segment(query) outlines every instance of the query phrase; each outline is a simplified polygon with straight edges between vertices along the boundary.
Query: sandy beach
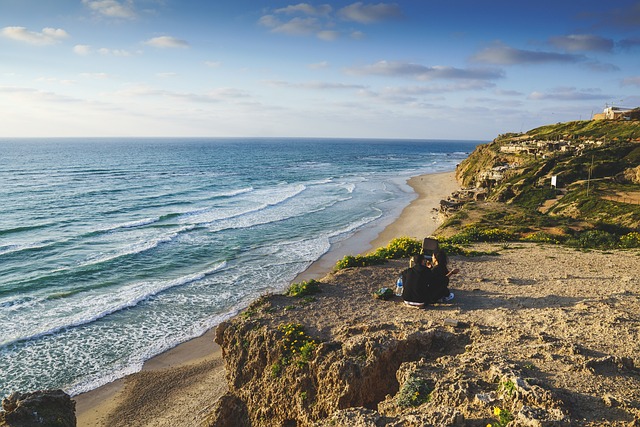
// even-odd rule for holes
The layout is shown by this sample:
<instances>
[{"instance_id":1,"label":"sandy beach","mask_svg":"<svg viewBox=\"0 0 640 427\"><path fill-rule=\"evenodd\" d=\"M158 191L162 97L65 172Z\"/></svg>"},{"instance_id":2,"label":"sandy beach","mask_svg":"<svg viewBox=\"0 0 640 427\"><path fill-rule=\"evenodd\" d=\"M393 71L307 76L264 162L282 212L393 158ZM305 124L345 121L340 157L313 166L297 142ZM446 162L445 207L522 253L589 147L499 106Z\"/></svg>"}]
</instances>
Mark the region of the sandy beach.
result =
<instances>
[{"instance_id":1,"label":"sandy beach","mask_svg":"<svg viewBox=\"0 0 640 427\"><path fill-rule=\"evenodd\" d=\"M175 420L181 420L181 425L196 425L200 416L207 411L226 390L226 384L221 350L213 341L214 330L182 344L148 361L140 372L118 380L92 391L75 396L78 427L105 426L175 426ZM404 236L421 239L433 233L438 226L436 210L440 201L459 188L453 172L415 176L408 181L417 196L401 213L377 235L370 229L363 230L322 257L297 277L295 281L322 277L333 269L335 263L345 255L363 253L385 245L394 238Z\"/></svg>"}]
</instances>

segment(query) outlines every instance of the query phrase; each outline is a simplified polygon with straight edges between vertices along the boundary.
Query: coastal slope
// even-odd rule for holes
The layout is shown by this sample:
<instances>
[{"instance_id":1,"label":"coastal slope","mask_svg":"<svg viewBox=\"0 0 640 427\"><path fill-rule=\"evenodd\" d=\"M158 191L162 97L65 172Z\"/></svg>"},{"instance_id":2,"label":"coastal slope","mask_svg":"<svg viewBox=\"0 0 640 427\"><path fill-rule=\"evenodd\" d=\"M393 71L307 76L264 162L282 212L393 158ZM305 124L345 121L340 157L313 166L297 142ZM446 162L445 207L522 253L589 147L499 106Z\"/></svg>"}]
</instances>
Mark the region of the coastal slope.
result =
<instances>
[{"instance_id":1,"label":"coastal slope","mask_svg":"<svg viewBox=\"0 0 640 427\"><path fill-rule=\"evenodd\" d=\"M499 256L452 257L453 265L462 271L451 284L456 296L451 304L437 304L421 311L404 306L398 298L385 302L371 297L379 287L392 284L406 261L392 261L385 265L342 270L323 277L318 294L306 299L275 295L258 300L246 313L218 327L216 339L223 349L229 390L203 425L299 426L402 425L454 425L483 426L499 421L495 411L518 421L517 425L625 426L640 423L639 339L640 301L637 272L640 267L638 254L627 253L617 256L602 252L582 252L559 246L520 243L511 245L474 245L475 250L498 251ZM300 325L303 338L318 343L305 359L293 357L286 363L287 325Z\"/></svg>"}]
</instances>

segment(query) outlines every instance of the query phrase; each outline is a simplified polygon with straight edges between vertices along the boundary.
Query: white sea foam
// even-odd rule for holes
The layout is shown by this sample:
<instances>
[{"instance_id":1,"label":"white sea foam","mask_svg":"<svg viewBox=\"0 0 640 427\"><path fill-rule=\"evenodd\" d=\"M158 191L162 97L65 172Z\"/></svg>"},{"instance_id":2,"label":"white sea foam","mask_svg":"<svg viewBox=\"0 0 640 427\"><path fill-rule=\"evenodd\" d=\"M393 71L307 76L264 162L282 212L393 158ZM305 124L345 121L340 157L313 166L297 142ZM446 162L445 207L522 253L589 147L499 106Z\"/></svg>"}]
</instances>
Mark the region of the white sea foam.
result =
<instances>
[{"instance_id":1,"label":"white sea foam","mask_svg":"<svg viewBox=\"0 0 640 427\"><path fill-rule=\"evenodd\" d=\"M120 238L117 242L126 242L125 246L112 251L106 254L104 253L90 255L82 262L77 265L77 267L85 267L108 262L118 258L142 253L153 249L164 243L171 242L183 232L193 229L193 226L187 226L178 229L167 234L161 234L157 236L147 235L142 233L131 243L131 239Z\"/></svg>"},{"instance_id":2,"label":"white sea foam","mask_svg":"<svg viewBox=\"0 0 640 427\"><path fill-rule=\"evenodd\" d=\"M3 337L0 346L4 346L16 341L28 340L59 331L64 328L79 326L93 322L115 312L135 306L144 300L166 290L200 280L226 266L226 262L222 262L207 270L170 280L137 282L121 286L116 290L108 289L104 290L83 292L66 299L64 305L59 305L43 298L36 303L32 304L32 309L10 314L0 311L0 327L3 331Z\"/></svg>"}]
</instances>

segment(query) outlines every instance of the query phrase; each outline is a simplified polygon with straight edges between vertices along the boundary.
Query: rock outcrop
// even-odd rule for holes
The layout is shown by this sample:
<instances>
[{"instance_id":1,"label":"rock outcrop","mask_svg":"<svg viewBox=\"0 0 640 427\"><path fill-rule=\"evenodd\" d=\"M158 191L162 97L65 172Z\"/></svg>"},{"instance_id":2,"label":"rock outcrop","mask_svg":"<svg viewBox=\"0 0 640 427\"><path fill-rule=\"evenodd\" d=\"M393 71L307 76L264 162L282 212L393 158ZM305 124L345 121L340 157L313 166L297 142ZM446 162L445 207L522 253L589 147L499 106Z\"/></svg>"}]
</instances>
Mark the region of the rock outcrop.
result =
<instances>
[{"instance_id":1,"label":"rock outcrop","mask_svg":"<svg viewBox=\"0 0 640 427\"><path fill-rule=\"evenodd\" d=\"M41 426L76 427L75 403L69 396L61 390L49 390L47 391L38 391L30 393L13 393L2 401L2 406L3 412L0 412L0 427L26 427Z\"/></svg>"},{"instance_id":2,"label":"rock outcrop","mask_svg":"<svg viewBox=\"0 0 640 427\"><path fill-rule=\"evenodd\" d=\"M496 421L495 410L513 422L512 426L553 426L568 425L569 417L564 403L543 380L531 378L522 368L488 346L491 332L480 326L446 318L436 322L429 319L429 311L411 309L395 302L381 302L372 298L366 283L357 283L368 277L375 283L392 280L399 266L393 261L390 266L341 271L325 277L321 286L322 293L305 301L279 295L266 296L255 303L242 315L221 324L217 329L216 342L222 347L229 389L202 425L209 426L275 426L290 427L317 426L483 426ZM293 343L285 331L293 331L306 343L313 342L312 349L304 358L301 353L287 351ZM384 311L376 311L380 304L386 304Z\"/></svg>"}]
</instances>

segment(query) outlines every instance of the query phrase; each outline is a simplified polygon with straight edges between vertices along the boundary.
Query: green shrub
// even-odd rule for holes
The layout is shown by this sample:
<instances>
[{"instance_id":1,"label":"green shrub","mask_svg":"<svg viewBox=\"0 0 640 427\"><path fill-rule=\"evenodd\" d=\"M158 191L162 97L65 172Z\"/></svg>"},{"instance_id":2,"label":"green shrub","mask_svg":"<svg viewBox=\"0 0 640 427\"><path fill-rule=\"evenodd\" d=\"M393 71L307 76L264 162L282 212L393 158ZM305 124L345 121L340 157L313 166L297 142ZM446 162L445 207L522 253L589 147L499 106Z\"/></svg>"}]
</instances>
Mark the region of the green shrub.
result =
<instances>
[{"instance_id":1,"label":"green shrub","mask_svg":"<svg viewBox=\"0 0 640 427\"><path fill-rule=\"evenodd\" d=\"M300 283L295 283L291 284L286 293L287 297L288 296L300 297L315 294L321 292L319 286L320 282L313 279L309 281L304 281Z\"/></svg>"},{"instance_id":2,"label":"green shrub","mask_svg":"<svg viewBox=\"0 0 640 427\"><path fill-rule=\"evenodd\" d=\"M590 230L578 234L578 235L571 239L567 242L569 245L584 249L610 249L616 247L618 244L618 238L613 234L600 230Z\"/></svg>"},{"instance_id":3,"label":"green shrub","mask_svg":"<svg viewBox=\"0 0 640 427\"><path fill-rule=\"evenodd\" d=\"M619 241L620 243L620 247L625 248L636 248L640 247L640 233L636 232L631 232L620 237Z\"/></svg>"},{"instance_id":4,"label":"green shrub","mask_svg":"<svg viewBox=\"0 0 640 427\"><path fill-rule=\"evenodd\" d=\"M275 363L271 365L271 377L273 378L278 378L282 370L282 367L280 363L279 362L275 362Z\"/></svg>"},{"instance_id":5,"label":"green shrub","mask_svg":"<svg viewBox=\"0 0 640 427\"><path fill-rule=\"evenodd\" d=\"M421 242L408 237L401 237L392 240L386 247L378 248L374 253L367 255L348 255L337 262L335 269L338 270L353 267L360 267L383 264L388 259L396 259L407 258L415 254L421 253Z\"/></svg>"},{"instance_id":6,"label":"green shrub","mask_svg":"<svg viewBox=\"0 0 640 427\"><path fill-rule=\"evenodd\" d=\"M283 355L282 359L283 365L288 365L291 361L295 361L297 365L301 367L305 365L312 359L318 343L313 339L304 331L304 327L300 324L289 323L278 326L278 330L283 333L282 342L282 347Z\"/></svg>"},{"instance_id":7,"label":"green shrub","mask_svg":"<svg viewBox=\"0 0 640 427\"><path fill-rule=\"evenodd\" d=\"M459 233L449 238L448 241L454 244L468 244L474 242L496 242L517 241L520 237L516 234L507 230L496 228L485 229L475 226L471 226L465 228Z\"/></svg>"},{"instance_id":8,"label":"green shrub","mask_svg":"<svg viewBox=\"0 0 640 427\"><path fill-rule=\"evenodd\" d=\"M414 239L407 237L400 237L392 240L386 247L377 249L373 254L385 259L396 259L407 258L420 253L422 247L422 243Z\"/></svg>"},{"instance_id":9,"label":"green shrub","mask_svg":"<svg viewBox=\"0 0 640 427\"><path fill-rule=\"evenodd\" d=\"M354 256L348 255L342 259L337 262L335 269L338 270L346 268L355 267L363 267L373 265L377 265L382 264L386 262L386 260L378 255L358 255Z\"/></svg>"},{"instance_id":10,"label":"green shrub","mask_svg":"<svg viewBox=\"0 0 640 427\"><path fill-rule=\"evenodd\" d=\"M493 411L493 415L497 418L496 422L492 424L488 424L488 427L506 427L510 422L514 420L514 416L510 411L506 409L502 409L496 406Z\"/></svg>"},{"instance_id":11,"label":"green shrub","mask_svg":"<svg viewBox=\"0 0 640 427\"><path fill-rule=\"evenodd\" d=\"M524 241L542 243L559 244L565 240L562 236L555 235L541 231L539 231L528 235L521 239Z\"/></svg>"},{"instance_id":12,"label":"green shrub","mask_svg":"<svg viewBox=\"0 0 640 427\"><path fill-rule=\"evenodd\" d=\"M395 398L397 405L403 407L418 406L430 400L431 389L426 381L419 378L411 377L405 382Z\"/></svg>"}]
</instances>

